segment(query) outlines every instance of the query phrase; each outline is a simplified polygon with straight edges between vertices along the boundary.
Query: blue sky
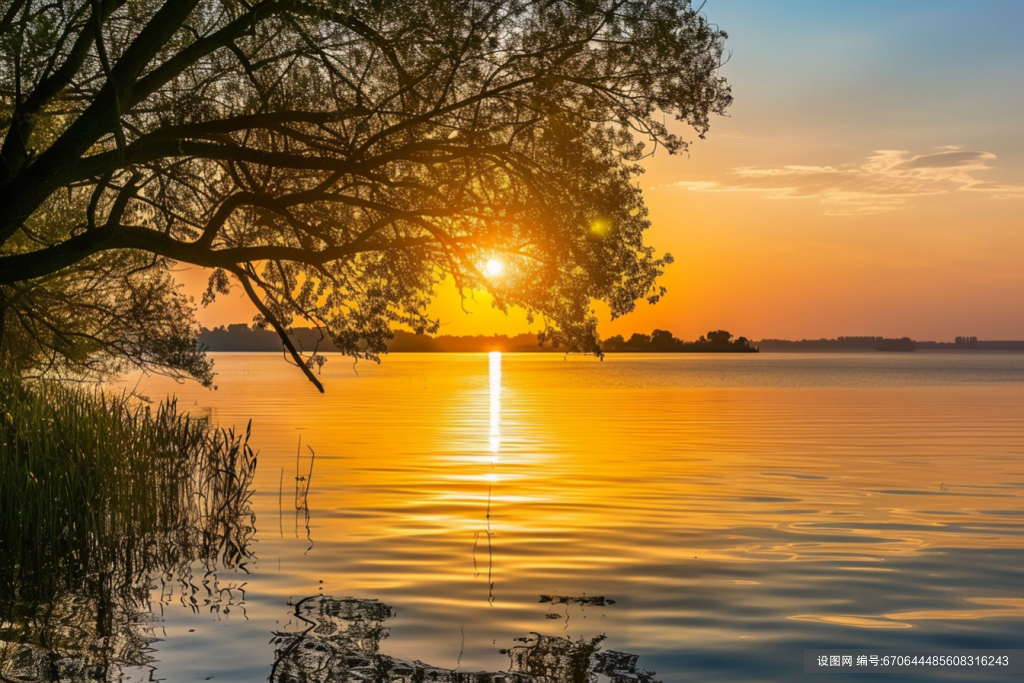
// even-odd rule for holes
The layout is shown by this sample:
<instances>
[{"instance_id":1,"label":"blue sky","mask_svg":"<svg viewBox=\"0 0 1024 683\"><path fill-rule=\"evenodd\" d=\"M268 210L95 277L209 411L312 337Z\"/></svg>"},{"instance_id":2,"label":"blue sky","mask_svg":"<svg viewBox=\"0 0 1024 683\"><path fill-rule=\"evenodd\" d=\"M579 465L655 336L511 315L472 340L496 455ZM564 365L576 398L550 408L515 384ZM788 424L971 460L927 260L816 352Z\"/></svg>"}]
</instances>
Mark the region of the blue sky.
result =
<instances>
[{"instance_id":1,"label":"blue sky","mask_svg":"<svg viewBox=\"0 0 1024 683\"><path fill-rule=\"evenodd\" d=\"M879 148L958 144L994 149L1002 161L1018 167L1024 160L1024 1L980 0L974 3L910 0L884 2L835 0L768 2L749 0L707 0L703 11L730 34L731 59L723 71L733 84L737 99L731 116L744 118L745 126L760 126L760 133Z\"/></svg>"}]
</instances>

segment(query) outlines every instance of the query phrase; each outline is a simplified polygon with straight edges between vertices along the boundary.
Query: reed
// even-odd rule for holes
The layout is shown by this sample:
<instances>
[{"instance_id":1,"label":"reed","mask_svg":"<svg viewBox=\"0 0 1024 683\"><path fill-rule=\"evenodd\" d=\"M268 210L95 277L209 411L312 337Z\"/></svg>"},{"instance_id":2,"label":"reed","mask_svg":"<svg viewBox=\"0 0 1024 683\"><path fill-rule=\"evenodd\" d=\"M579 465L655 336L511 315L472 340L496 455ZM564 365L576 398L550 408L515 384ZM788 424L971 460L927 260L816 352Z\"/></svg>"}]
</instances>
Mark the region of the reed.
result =
<instances>
[{"instance_id":1,"label":"reed","mask_svg":"<svg viewBox=\"0 0 1024 683\"><path fill-rule=\"evenodd\" d=\"M219 568L245 570L255 524L250 505L257 456L248 445L249 429L242 435L179 412L173 399L154 407L126 395L113 395L94 388L54 383L27 383L0 374L0 622L19 632L20 642L52 642L51 618L74 604L99 605L88 630L100 638L118 630L117 617L146 607L155 574L187 576L199 562L207 573ZM10 642L11 632L0 639Z\"/></svg>"}]
</instances>

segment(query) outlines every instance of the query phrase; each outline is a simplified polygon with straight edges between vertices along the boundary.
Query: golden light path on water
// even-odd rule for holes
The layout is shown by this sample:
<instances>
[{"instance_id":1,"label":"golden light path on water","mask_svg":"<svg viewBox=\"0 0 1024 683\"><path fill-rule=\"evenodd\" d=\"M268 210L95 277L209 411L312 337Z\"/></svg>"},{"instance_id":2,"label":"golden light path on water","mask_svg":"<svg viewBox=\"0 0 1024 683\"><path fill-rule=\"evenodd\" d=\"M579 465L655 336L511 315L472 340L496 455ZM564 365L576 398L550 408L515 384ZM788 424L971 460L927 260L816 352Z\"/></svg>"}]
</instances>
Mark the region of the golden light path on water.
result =
<instances>
[{"instance_id":1,"label":"golden light path on water","mask_svg":"<svg viewBox=\"0 0 1024 683\"><path fill-rule=\"evenodd\" d=\"M1009 642L1022 624L1024 464L1024 355L779 354L750 357L609 356L606 361L549 354L409 354L388 356L380 366L331 357L323 373L328 394L318 395L278 355L217 354L218 391L148 379L139 388L155 398L174 390L181 402L225 425L253 422L253 443L260 451L256 485L257 563L246 580L244 605L231 614L165 608L166 640L158 645L162 677L265 678L273 653L265 634L290 627L288 602L319 594L380 600L396 609L382 653L464 671L505 670L509 659L499 651L532 632L579 638L607 634L606 647L640 655L640 663L664 681L753 679L756 672L797 666L801 650L819 643L892 647L960 639L971 646ZM312 465L307 518L295 503ZM543 595L569 599L604 596L615 604L541 601Z\"/></svg>"},{"instance_id":2,"label":"golden light path on water","mask_svg":"<svg viewBox=\"0 0 1024 683\"><path fill-rule=\"evenodd\" d=\"M491 463L497 463L501 440L500 427L501 397L501 363L502 355L500 351L489 352L490 411L490 450L493 454Z\"/></svg>"}]
</instances>

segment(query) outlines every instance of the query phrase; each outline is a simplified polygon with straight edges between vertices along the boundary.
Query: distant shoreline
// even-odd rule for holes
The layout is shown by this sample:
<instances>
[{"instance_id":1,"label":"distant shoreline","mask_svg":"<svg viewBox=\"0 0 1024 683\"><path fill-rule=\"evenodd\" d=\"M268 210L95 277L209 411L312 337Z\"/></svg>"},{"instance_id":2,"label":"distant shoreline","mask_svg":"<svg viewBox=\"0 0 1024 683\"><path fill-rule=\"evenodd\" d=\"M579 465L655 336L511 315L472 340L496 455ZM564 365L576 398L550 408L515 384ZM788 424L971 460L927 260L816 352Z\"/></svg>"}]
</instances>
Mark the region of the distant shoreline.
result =
<instances>
[{"instance_id":1,"label":"distant shoreline","mask_svg":"<svg viewBox=\"0 0 1024 683\"><path fill-rule=\"evenodd\" d=\"M917 341L908 338L890 339L879 337L840 337L835 339L795 340L766 339L748 342L745 338L725 343L713 343L708 341L686 342L677 339L667 332L656 330L653 335L634 335L628 341L619 336L602 341L603 352L607 354L666 353L791 353L795 352L838 353L858 352L871 353L899 353L909 351L955 351L959 352L1024 351L1024 341L979 340L973 337L962 337L953 342ZM509 353L566 353L564 348L539 347L536 335L528 333L514 336L429 336L397 330L387 353L454 353L499 351ZM199 337L199 343L211 352L281 352L281 340L274 331L253 329L241 324L211 329L203 328ZM312 328L296 328L291 337L298 349L305 353L316 351L323 353L339 352L335 344Z\"/></svg>"},{"instance_id":2,"label":"distant shoreline","mask_svg":"<svg viewBox=\"0 0 1024 683\"><path fill-rule=\"evenodd\" d=\"M759 349L756 346L752 347L718 347L708 344L686 344L684 348L667 350L633 349L604 349L602 353L609 354L672 354L705 353L717 354L726 353L759 353ZM545 351L554 352L559 352L559 349L545 349Z\"/></svg>"},{"instance_id":3,"label":"distant shoreline","mask_svg":"<svg viewBox=\"0 0 1024 683\"><path fill-rule=\"evenodd\" d=\"M495 348L468 350L399 350L389 349L385 354L426 354L431 355L469 353L487 353L496 351L507 354L517 354L521 353L551 355L593 355L584 353L549 348L524 350ZM841 354L854 355L894 355L894 352L880 352L868 349L858 349L842 348L840 349L774 349L752 352L771 355L790 354L837 355ZM914 353L929 355L938 354L973 355L977 354L1024 353L1024 349L975 349L967 352L955 349L921 349ZM738 353L734 351L693 351L689 352L669 351L603 351L605 356L659 355L718 354ZM212 353L225 353L280 354L283 349L251 349L247 350L216 348L206 347L206 351ZM339 354L340 352L333 348L329 350L321 349L317 353L326 354Z\"/></svg>"},{"instance_id":4,"label":"distant shoreline","mask_svg":"<svg viewBox=\"0 0 1024 683\"><path fill-rule=\"evenodd\" d=\"M434 337L397 330L388 346L388 353L416 352L421 353L483 352L498 351L513 353L567 353L565 348L541 346L535 334L527 333L509 337L504 335L484 336L442 336ZM604 340L601 345L604 353L757 353L758 349L742 337L733 340L731 334L725 331L709 332L709 337L688 343L676 338L666 331L656 330L650 335L635 334L628 341L619 336ZM250 328L246 325L238 324L212 329L202 328L198 341L207 351L242 352L280 352L283 344L275 331ZM295 347L302 353L329 353L339 351L329 337L312 328L294 328L290 336Z\"/></svg>"}]
</instances>

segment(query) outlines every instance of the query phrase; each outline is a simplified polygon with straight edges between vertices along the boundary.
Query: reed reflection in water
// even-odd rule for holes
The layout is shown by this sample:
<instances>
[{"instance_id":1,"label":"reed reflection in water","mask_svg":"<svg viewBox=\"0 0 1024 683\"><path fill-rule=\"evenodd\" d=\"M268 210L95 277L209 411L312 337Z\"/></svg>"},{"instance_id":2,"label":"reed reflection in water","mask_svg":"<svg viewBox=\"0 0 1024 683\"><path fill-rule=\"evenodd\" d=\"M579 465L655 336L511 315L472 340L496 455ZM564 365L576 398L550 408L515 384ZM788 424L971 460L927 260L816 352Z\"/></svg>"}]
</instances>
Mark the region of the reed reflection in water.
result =
<instances>
[{"instance_id":1,"label":"reed reflection in water","mask_svg":"<svg viewBox=\"0 0 1024 683\"><path fill-rule=\"evenodd\" d=\"M601 647L634 654L663 681L802 679L802 650L814 647L1013 647L1024 618L1019 601L1024 578L1024 463L1024 354L758 354L751 357L609 356L605 361L540 354L404 354L352 372L350 364L333 356L323 370L328 394L314 394L275 355L217 354L219 392L170 386L184 401L208 408L222 425L252 420L262 456L253 508L273 521L258 533L260 559L247 585L247 628L166 614L168 640L155 646L162 670L173 680L185 660L197 662L188 672L239 681L268 675L275 656L266 634L283 631L284 605L310 595L345 595L395 606L380 653L403 663L423 659L440 670L507 671L507 650L528 633L568 635L574 642L606 635ZM281 468L293 472L298 436L317 453L308 502L313 546L278 527ZM580 603L537 603L540 596L613 596L614 608ZM159 397L162 385L151 381L143 390Z\"/></svg>"}]
</instances>

